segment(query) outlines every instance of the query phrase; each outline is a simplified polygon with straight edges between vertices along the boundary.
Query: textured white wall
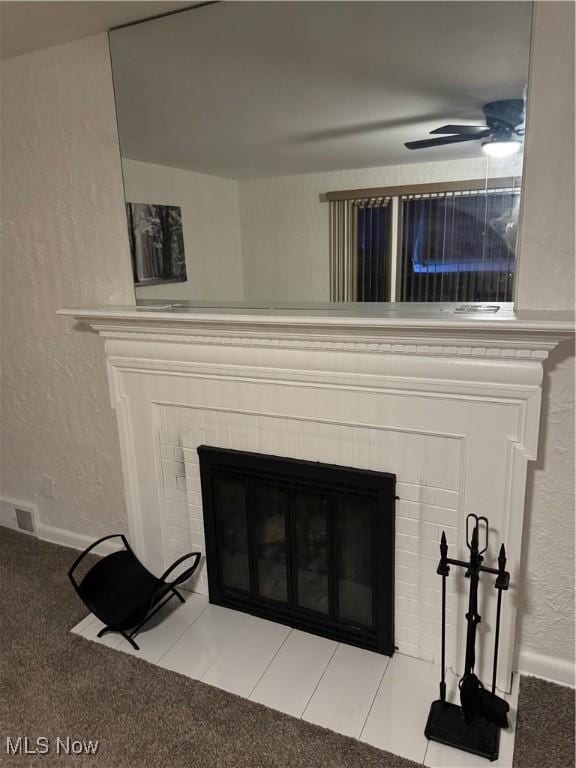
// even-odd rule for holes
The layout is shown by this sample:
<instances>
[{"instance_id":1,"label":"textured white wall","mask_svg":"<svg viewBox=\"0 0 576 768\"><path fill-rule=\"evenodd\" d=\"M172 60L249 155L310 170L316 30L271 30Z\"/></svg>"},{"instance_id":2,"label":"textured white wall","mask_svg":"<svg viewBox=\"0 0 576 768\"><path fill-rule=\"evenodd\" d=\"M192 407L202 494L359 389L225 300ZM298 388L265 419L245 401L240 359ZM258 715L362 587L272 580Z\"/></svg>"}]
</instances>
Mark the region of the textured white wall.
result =
<instances>
[{"instance_id":1,"label":"textured white wall","mask_svg":"<svg viewBox=\"0 0 576 768\"><path fill-rule=\"evenodd\" d=\"M565 343L552 354L546 365L543 393L543 403L538 462L529 466L523 556L522 610L520 616L520 645L522 651L528 651L574 662L574 539L575 533L574 468L574 349L572 344Z\"/></svg>"},{"instance_id":2,"label":"textured white wall","mask_svg":"<svg viewBox=\"0 0 576 768\"><path fill-rule=\"evenodd\" d=\"M535 4L526 150L525 192L523 204L519 269L517 280L517 305L522 309L550 309L565 310L574 308L574 7L572 3L550 1ZM530 469L524 545L525 582L523 586L524 602L521 623L521 649L570 661L574 660L574 348L567 342L555 351L547 364L544 385L541 439L538 462Z\"/></svg>"},{"instance_id":3,"label":"textured white wall","mask_svg":"<svg viewBox=\"0 0 576 768\"><path fill-rule=\"evenodd\" d=\"M320 200L320 196L329 191L367 187L413 184L521 174L520 162L515 160L499 161L481 158L474 160L460 160L436 162L424 162L384 167L245 180L239 182L245 300L329 301L329 204Z\"/></svg>"},{"instance_id":4,"label":"textured white wall","mask_svg":"<svg viewBox=\"0 0 576 768\"><path fill-rule=\"evenodd\" d=\"M54 314L63 306L134 302L124 210L122 184L107 39L102 35L2 61L2 215L4 226L2 249L2 345L1 494L38 504L42 521L65 529L93 535L125 528L125 514L119 452L114 414L110 408L102 343L96 334L74 330L73 323Z\"/></svg>"},{"instance_id":5,"label":"textured white wall","mask_svg":"<svg viewBox=\"0 0 576 768\"><path fill-rule=\"evenodd\" d=\"M243 300L243 285L238 188L238 181L158 165L123 159L122 163L126 196L126 200L132 202L146 202L181 206L185 253L188 278L186 282L136 288L137 297L143 299L156 299Z\"/></svg>"},{"instance_id":6,"label":"textured white wall","mask_svg":"<svg viewBox=\"0 0 576 768\"><path fill-rule=\"evenodd\" d=\"M575 245L574 222L574 148L574 40L575 8L574 3L552 0L535 3L531 61L530 85L527 108L525 193L522 206L522 233L516 303L520 309L572 309L574 305L574 257Z\"/></svg>"},{"instance_id":7,"label":"textured white wall","mask_svg":"<svg viewBox=\"0 0 576 768\"><path fill-rule=\"evenodd\" d=\"M39 503L41 519L59 527L94 535L124 527L124 505L114 416L109 404L101 341L53 314L62 306L133 302L133 295L107 44L103 35L3 61L2 213L5 224L2 273L2 494ZM526 540L526 600L522 634L523 648L566 659L573 658L573 409L573 356L560 349L549 365L543 411L544 432L538 465L532 471ZM551 270L525 233L522 245L522 261L528 268L519 278L519 294L523 307L540 305L539 296L547 296L552 309L572 303L565 276L572 267L573 253L556 243L557 227L572 227L572 213L555 205L555 193L536 180L529 183L534 209L525 202L524 218L539 216L538 240L545 243L547 256L561 260L565 270ZM533 62L532 82L542 81L547 91L542 108L534 96L531 112L531 128L541 120L554 125L554 140L529 138L527 178L543 153L554 162L565 163L573 138L554 118L563 114L569 92L564 81L546 82L547 55L555 77L561 75L552 63L560 46L554 35L571 28L565 16L545 40L551 13L571 14L569 3L545 3L546 17L538 10L536 31L541 47ZM55 484L55 499L44 495L52 479ZM566 72L572 57L565 52Z\"/></svg>"}]
</instances>

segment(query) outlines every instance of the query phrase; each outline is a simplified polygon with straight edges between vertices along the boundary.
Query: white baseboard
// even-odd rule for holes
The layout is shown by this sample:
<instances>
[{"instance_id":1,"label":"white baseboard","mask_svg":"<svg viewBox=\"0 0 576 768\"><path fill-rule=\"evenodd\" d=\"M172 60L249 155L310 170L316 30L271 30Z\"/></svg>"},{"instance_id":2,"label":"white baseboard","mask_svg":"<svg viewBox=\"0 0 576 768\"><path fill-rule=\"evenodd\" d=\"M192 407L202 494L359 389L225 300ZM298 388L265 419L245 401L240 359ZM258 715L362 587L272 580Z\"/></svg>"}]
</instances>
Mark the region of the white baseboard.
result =
<instances>
[{"instance_id":1,"label":"white baseboard","mask_svg":"<svg viewBox=\"0 0 576 768\"><path fill-rule=\"evenodd\" d=\"M521 674L533 676L547 680L564 686L575 687L575 666L574 662L538 653L528 650L520 650L519 657L519 670Z\"/></svg>"},{"instance_id":2,"label":"white baseboard","mask_svg":"<svg viewBox=\"0 0 576 768\"><path fill-rule=\"evenodd\" d=\"M40 521L37 526L37 535L39 539L64 546L79 550L84 550L99 536L90 536L49 525ZM103 543L93 550L93 553L102 556L106 555L118 550L121 545L117 544L118 540L110 540Z\"/></svg>"}]
</instances>

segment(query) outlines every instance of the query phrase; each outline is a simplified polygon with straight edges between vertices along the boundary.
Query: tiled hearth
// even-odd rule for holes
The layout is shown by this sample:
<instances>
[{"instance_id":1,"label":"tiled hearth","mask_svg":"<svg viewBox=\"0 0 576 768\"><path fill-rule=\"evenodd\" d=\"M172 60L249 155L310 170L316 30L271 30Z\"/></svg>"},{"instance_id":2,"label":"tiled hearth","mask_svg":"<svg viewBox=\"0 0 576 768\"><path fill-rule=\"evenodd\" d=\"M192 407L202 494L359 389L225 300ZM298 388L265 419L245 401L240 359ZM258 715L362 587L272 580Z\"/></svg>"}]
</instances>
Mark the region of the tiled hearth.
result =
<instances>
[{"instance_id":1,"label":"tiled hearth","mask_svg":"<svg viewBox=\"0 0 576 768\"><path fill-rule=\"evenodd\" d=\"M511 768L512 762L517 696L517 683L510 696L512 729L502 732L500 757L495 763L425 740L424 729L430 704L438 695L439 668L434 664L397 653L392 658L336 642L219 606L210 605L205 595L189 593L185 604L166 608L161 621L153 620L137 637L141 650L136 652L120 636L108 635L101 639L95 637L103 625L91 614L72 630L87 639L144 659L159 666L223 689L291 715L322 726L434 768L469 768L492 765L502 768ZM448 697L455 701L457 677L448 675Z\"/></svg>"}]
</instances>

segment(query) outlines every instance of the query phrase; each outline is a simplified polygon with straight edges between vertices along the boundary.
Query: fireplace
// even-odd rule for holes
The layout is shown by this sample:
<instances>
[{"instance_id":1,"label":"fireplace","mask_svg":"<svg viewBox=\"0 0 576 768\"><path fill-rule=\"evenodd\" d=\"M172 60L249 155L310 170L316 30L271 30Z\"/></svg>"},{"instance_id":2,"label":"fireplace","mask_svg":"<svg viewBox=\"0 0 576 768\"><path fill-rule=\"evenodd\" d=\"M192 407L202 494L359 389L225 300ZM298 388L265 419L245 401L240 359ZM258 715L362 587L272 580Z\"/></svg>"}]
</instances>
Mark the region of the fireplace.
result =
<instances>
[{"instance_id":1,"label":"fireplace","mask_svg":"<svg viewBox=\"0 0 576 768\"><path fill-rule=\"evenodd\" d=\"M394 558L395 476L391 474L200 445L199 454L210 602L250 613L343 642L391 655L394 649Z\"/></svg>"},{"instance_id":2,"label":"fireplace","mask_svg":"<svg viewBox=\"0 0 576 768\"><path fill-rule=\"evenodd\" d=\"M454 306L407 308L398 303L363 316L344 310L323 312L181 309L150 311L118 307L62 311L93 327L104 338L111 394L119 426L130 538L140 558L152 572L163 573L168 563L192 549L207 553L198 449L202 444L396 474L395 532L394 643L400 652L427 661L440 661L439 625L441 594L436 573L439 537L444 529L451 552L465 557L465 515L489 513L493 537L507 542L512 583L519 584L527 468L537 456L543 372L547 356L563 339L573 338L573 322L564 316L518 314L504 305L496 315L462 316ZM446 663L459 674L464 668L465 633L460 618L466 613L465 584L454 581L447 592ZM508 692L517 652L518 594L502 616L497 687ZM208 593L205 562L190 585L197 592ZM480 629L486 648L494 644L494 626L488 621ZM495 615L496 589L484 594L485 614ZM480 655L477 666L480 679L490 683L492 671ZM496 551L488 551L485 564L495 566Z\"/></svg>"}]
</instances>

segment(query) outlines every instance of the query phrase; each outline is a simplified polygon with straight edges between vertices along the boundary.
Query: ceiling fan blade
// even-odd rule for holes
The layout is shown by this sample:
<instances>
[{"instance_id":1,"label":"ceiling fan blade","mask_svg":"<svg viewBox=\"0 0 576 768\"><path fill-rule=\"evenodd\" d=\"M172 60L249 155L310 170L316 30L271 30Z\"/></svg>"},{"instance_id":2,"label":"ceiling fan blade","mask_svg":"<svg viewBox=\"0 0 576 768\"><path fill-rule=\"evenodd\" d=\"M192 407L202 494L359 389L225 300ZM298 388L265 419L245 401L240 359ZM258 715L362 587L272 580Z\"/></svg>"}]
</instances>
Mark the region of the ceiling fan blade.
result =
<instances>
[{"instance_id":1,"label":"ceiling fan blade","mask_svg":"<svg viewBox=\"0 0 576 768\"><path fill-rule=\"evenodd\" d=\"M452 144L469 141L473 141L488 136L490 132L489 128L482 132L471 136L448 136L431 139L427 139L416 141L406 142L405 147L412 150Z\"/></svg>"},{"instance_id":2,"label":"ceiling fan blade","mask_svg":"<svg viewBox=\"0 0 576 768\"><path fill-rule=\"evenodd\" d=\"M486 125L479 126L463 125L445 125L429 132L432 134L447 134L470 135L474 135L474 136L480 132L487 130Z\"/></svg>"}]
</instances>

